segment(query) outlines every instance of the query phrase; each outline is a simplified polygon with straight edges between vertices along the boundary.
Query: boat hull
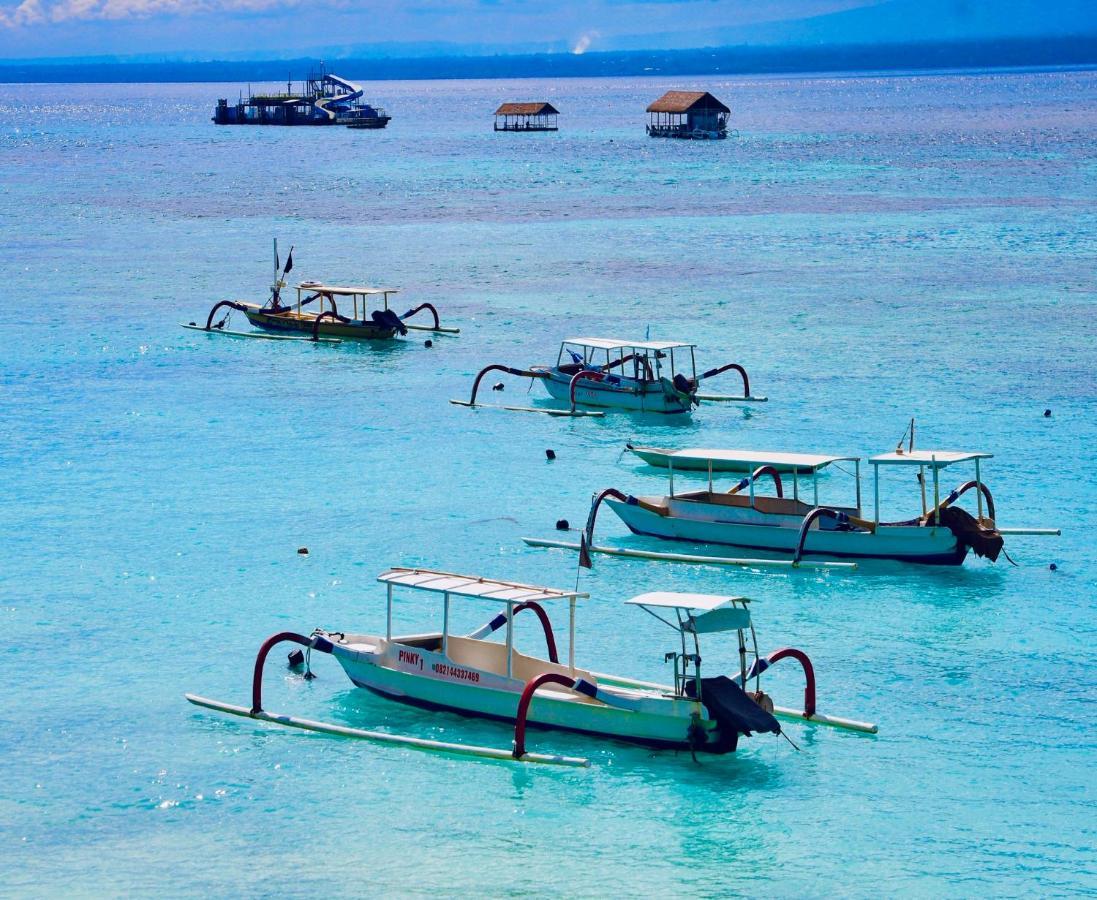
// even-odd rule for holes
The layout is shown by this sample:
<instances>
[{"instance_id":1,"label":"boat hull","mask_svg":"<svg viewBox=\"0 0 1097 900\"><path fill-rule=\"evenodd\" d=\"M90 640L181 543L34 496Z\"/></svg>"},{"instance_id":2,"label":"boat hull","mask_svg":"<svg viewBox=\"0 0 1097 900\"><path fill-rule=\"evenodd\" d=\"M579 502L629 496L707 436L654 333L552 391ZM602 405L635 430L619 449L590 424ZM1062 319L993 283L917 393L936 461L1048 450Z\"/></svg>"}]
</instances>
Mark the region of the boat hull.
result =
<instances>
[{"instance_id":1,"label":"boat hull","mask_svg":"<svg viewBox=\"0 0 1097 900\"><path fill-rule=\"evenodd\" d=\"M643 382L621 377L618 382L581 380L576 384L575 399L578 405L665 414L689 414L690 406L677 397L668 396L660 382ZM547 393L556 400L571 404L571 375L554 369L539 369L535 367L534 371L544 371L547 375L540 381Z\"/></svg>"},{"instance_id":2,"label":"boat hull","mask_svg":"<svg viewBox=\"0 0 1097 900\"><path fill-rule=\"evenodd\" d=\"M307 313L298 314L294 311L280 314L270 314L257 307L246 309L245 314L250 322L257 327L274 332L289 332L311 335L315 332L322 336L362 340L389 340L395 337L395 329L360 322L344 323L327 319L322 320L317 331L315 325L315 316Z\"/></svg>"},{"instance_id":3,"label":"boat hull","mask_svg":"<svg viewBox=\"0 0 1097 900\"><path fill-rule=\"evenodd\" d=\"M356 638L348 645L336 643L332 652L352 682L357 686L407 705L514 723L525 681L454 661L440 653L374 637ZM532 727L563 730L611 738L646 746L689 749L688 730L694 713L700 711L702 725L708 731L716 730L716 723L704 717L704 708L694 701L653 692L632 692L635 708L626 709L604 704L551 684L537 692L528 710L527 723ZM544 662L545 671L556 671L562 667Z\"/></svg>"},{"instance_id":4,"label":"boat hull","mask_svg":"<svg viewBox=\"0 0 1097 900\"><path fill-rule=\"evenodd\" d=\"M797 548L801 517L756 515L753 522L739 510L705 504L690 504L672 499L667 503L668 515L662 515L644 507L608 497L604 500L633 533L670 540L725 546L792 556ZM935 565L960 565L963 561L967 550L949 529L899 525L878 527L875 532L821 528L816 525L809 529L804 545L804 556L840 558L890 560ZM664 498L642 498L651 505L659 506Z\"/></svg>"}]
</instances>

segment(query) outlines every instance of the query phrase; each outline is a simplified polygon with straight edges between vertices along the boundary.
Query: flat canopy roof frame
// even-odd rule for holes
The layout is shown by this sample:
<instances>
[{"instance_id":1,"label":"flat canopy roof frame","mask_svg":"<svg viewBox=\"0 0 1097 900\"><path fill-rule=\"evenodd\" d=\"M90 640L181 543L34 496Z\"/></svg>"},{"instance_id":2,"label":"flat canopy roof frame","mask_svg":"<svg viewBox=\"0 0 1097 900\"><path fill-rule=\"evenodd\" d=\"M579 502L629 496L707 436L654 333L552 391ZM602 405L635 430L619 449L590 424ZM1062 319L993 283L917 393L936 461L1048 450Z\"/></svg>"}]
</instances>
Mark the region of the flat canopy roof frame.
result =
<instances>
[{"instance_id":1,"label":"flat canopy roof frame","mask_svg":"<svg viewBox=\"0 0 1097 900\"><path fill-rule=\"evenodd\" d=\"M317 282L303 282L297 285L297 289L303 291L314 291L326 293L338 296L394 294L398 293L401 289L366 286L339 286L329 285Z\"/></svg>"},{"instance_id":2,"label":"flat canopy roof frame","mask_svg":"<svg viewBox=\"0 0 1097 900\"><path fill-rule=\"evenodd\" d=\"M562 343L607 350L635 350L668 351L673 349L697 347L696 344L677 342L647 341L627 341L612 339L585 337L566 338Z\"/></svg>"},{"instance_id":3,"label":"flat canopy roof frame","mask_svg":"<svg viewBox=\"0 0 1097 900\"><path fill-rule=\"evenodd\" d=\"M860 457L785 452L757 451L713 448L687 448L666 453L671 458L705 462L710 461L741 463L750 466L773 465L817 470L839 461L858 462Z\"/></svg>"},{"instance_id":4,"label":"flat canopy roof frame","mask_svg":"<svg viewBox=\"0 0 1097 900\"><path fill-rule=\"evenodd\" d=\"M755 660L759 656L756 635L748 607L751 601L744 597L672 592L650 592L628 599L626 603L638 606L665 624L679 632L682 652L674 654L675 692L686 697L685 685L689 678L686 670L691 662L694 666L695 698L702 698L700 671L701 660L698 635L704 633L739 631L740 684L745 688L747 683L747 648L741 633L749 629ZM688 655L686 647L686 634L693 635L694 653ZM677 624L660 615L658 611L673 611Z\"/></svg>"},{"instance_id":5,"label":"flat canopy roof frame","mask_svg":"<svg viewBox=\"0 0 1097 900\"><path fill-rule=\"evenodd\" d=\"M394 567L380 574L377 580L387 584L387 624L386 639L391 640L392 603L393 589L396 585L443 595L443 655L448 649L449 611L450 598L454 595L503 602L506 606L506 641L507 677L513 677L513 618L515 606L520 603L567 599L569 609L569 630L568 663L570 671L575 671L575 612L576 600L590 597L586 592L560 590L520 583L419 568Z\"/></svg>"},{"instance_id":6,"label":"flat canopy roof frame","mask_svg":"<svg viewBox=\"0 0 1097 900\"><path fill-rule=\"evenodd\" d=\"M874 466L885 465L906 465L929 466L942 469L950 465L972 461L993 458L993 454L984 452L933 450L915 450L901 453L891 452L877 455L869 458L868 462Z\"/></svg>"},{"instance_id":7,"label":"flat canopy roof frame","mask_svg":"<svg viewBox=\"0 0 1097 900\"><path fill-rule=\"evenodd\" d=\"M569 598L582 599L589 598L589 593L554 589L520 583L420 568L392 567L378 576L378 581L426 591L508 602L542 601Z\"/></svg>"}]
</instances>

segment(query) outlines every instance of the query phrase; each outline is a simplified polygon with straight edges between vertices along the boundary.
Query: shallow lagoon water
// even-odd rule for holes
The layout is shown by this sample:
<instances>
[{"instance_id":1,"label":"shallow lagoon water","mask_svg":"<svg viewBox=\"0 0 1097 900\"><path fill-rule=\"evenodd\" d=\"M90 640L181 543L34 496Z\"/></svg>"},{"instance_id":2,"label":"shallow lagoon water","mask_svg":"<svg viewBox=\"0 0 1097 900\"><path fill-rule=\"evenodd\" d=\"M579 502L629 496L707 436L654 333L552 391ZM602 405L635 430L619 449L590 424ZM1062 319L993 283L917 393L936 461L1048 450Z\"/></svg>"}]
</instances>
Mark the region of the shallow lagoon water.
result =
<instances>
[{"instance_id":1,"label":"shallow lagoon water","mask_svg":"<svg viewBox=\"0 0 1097 900\"><path fill-rule=\"evenodd\" d=\"M0 352L0 607L8 640L0 673L0 847L6 890L18 893L330 893L739 894L1024 894L1097 890L1094 801L1095 472L1095 74L1082 71L883 77L696 80L732 104L737 137L718 144L648 140L642 107L670 85L656 79L378 83L366 93L396 116L387 130L213 128L209 110L236 85L8 86L0 87L0 240L9 305ZM892 448L912 415L921 445L994 451L985 471L1005 526L1063 526L1061 539L1015 538L1006 546L1019 567L975 559L949 571L882 565L851 574L748 572L603 559L581 576L579 663L663 681L673 634L620 601L647 589L677 589L750 595L763 649L799 645L816 663L821 710L879 722L877 738L788 724L800 754L781 739L751 738L734 757L702 759L533 732L531 747L593 758L590 771L556 771L460 760L222 720L185 704L184 690L246 703L253 651L274 630L383 629L383 592L372 578L389 564L419 564L568 587L577 578L573 555L525 549L521 535L552 535L556 518L582 522L593 490L659 491L662 476L620 453L626 441L869 454ZM623 414L577 421L451 406L483 364L551 362L561 339L574 334L641 336L697 340L700 366L742 361L768 405L703 407L686 421ZM296 247L294 277L401 285L408 307L429 299L463 335L377 348L229 340L180 330L221 298L264 295L273 235ZM507 747L507 727L409 710L355 691L327 657L311 684L282 672L277 653L268 669L266 706L277 711L424 736ZM559 134L492 134L489 115L501 99L548 99L563 111ZM918 504L916 484L897 474L886 482L884 515L910 516ZM400 600L397 621L411 631L434 624L441 605ZM777 666L768 684L780 703L800 699L799 673ZM709 675L731 667L733 648L710 639L703 650ZM598 539L649 547L606 513ZM472 629L496 611L477 602L455 611L457 627ZM846 499L852 482L839 472L823 481L823 498ZM540 651L536 624L518 620L518 646ZM528 404L523 381L489 399Z\"/></svg>"}]
</instances>

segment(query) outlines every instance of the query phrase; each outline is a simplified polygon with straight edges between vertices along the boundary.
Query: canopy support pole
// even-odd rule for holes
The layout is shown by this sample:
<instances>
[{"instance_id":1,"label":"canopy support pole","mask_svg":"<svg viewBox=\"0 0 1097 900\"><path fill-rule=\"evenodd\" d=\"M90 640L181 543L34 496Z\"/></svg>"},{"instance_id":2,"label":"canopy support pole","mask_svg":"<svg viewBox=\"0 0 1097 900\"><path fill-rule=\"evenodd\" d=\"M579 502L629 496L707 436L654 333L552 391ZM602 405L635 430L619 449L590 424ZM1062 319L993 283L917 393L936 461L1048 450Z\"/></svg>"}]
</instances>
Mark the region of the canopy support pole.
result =
<instances>
[{"instance_id":1,"label":"canopy support pole","mask_svg":"<svg viewBox=\"0 0 1097 900\"><path fill-rule=\"evenodd\" d=\"M576 598L573 596L569 598L569 659L568 661L570 673L574 676L575 670L575 621Z\"/></svg>"},{"instance_id":2,"label":"canopy support pole","mask_svg":"<svg viewBox=\"0 0 1097 900\"><path fill-rule=\"evenodd\" d=\"M448 658L448 640L450 609L450 595L448 591L443 594L443 619L442 642L442 655Z\"/></svg>"},{"instance_id":3,"label":"canopy support pole","mask_svg":"<svg viewBox=\"0 0 1097 900\"><path fill-rule=\"evenodd\" d=\"M873 462L874 478L874 523L877 527L880 522L879 495L879 465Z\"/></svg>"},{"instance_id":4,"label":"canopy support pole","mask_svg":"<svg viewBox=\"0 0 1097 900\"><path fill-rule=\"evenodd\" d=\"M933 470L934 494L934 527L939 526L940 522L939 469L936 463L936 455L931 456L931 462Z\"/></svg>"},{"instance_id":5,"label":"canopy support pole","mask_svg":"<svg viewBox=\"0 0 1097 900\"><path fill-rule=\"evenodd\" d=\"M981 524L983 520L983 500L980 467L980 461L978 457L975 460L976 487L977 489L978 520Z\"/></svg>"},{"instance_id":6,"label":"canopy support pole","mask_svg":"<svg viewBox=\"0 0 1097 900\"><path fill-rule=\"evenodd\" d=\"M506 673L508 678L513 678L513 612L514 602L508 600L506 606L507 623L506 640L506 654L507 658Z\"/></svg>"}]
</instances>

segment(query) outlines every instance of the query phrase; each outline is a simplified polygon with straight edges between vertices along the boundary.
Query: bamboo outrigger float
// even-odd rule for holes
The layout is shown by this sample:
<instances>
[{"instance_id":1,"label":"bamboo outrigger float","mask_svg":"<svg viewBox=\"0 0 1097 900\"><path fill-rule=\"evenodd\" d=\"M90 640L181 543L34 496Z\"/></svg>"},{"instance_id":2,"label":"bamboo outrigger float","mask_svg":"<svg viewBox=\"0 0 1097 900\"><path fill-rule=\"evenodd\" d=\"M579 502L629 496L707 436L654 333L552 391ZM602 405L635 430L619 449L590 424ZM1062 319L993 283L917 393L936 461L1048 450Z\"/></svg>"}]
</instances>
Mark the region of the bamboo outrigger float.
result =
<instances>
[{"instance_id":1,"label":"bamboo outrigger float","mask_svg":"<svg viewBox=\"0 0 1097 900\"><path fill-rule=\"evenodd\" d=\"M664 592L647 593L628 600L677 631L680 645L664 656L674 666L674 685L662 685L580 669L575 662L575 603L588 594L434 570L397 567L377 577L387 588L385 636L318 630L307 636L291 632L276 633L261 645L254 668L250 708L188 694L190 703L215 711L303 729L430 750L527 763L588 766L588 759L528 752L526 745L526 727L563 730L650 747L722 754L736 750L740 738L759 732L781 733L780 719L806 721L854 731L876 733L876 725L822 714L817 711L814 669L806 653L791 647L760 655L747 598ZM330 724L264 711L262 703L262 678L269 650L286 641L334 656L355 686L411 706L514 723L514 740L510 750L434 741ZM393 589L406 588L442 596L442 629L438 632L398 636L393 635ZM761 690L759 677L769 666L787 657L800 662L806 679L803 709L776 706ZM740 668L729 676L702 678L699 634L736 633ZM504 610L467 636L450 633L450 605L478 600L503 604ZM537 614L544 632L547 659L520 653L514 647L513 616L527 609ZM552 623L543 605L568 603L567 661L560 660ZM504 642L488 639L503 628Z\"/></svg>"},{"instance_id":2,"label":"bamboo outrigger float","mask_svg":"<svg viewBox=\"0 0 1097 900\"><path fill-rule=\"evenodd\" d=\"M960 565L969 551L996 562L1007 534L1058 534L1058 529L999 529L995 523L996 509L990 490L982 480L981 462L992 457L992 453L901 449L872 457L874 506L870 519L862 508L860 457L693 448L679 451L662 451L654 457L668 468L669 492L664 496L632 496L611 487L595 495L586 523L585 540L592 545L597 513L603 501L636 535L786 555L797 565L806 557L825 557L829 559L890 560L925 564ZM890 467L916 468L921 489L921 514L907 521L882 522L880 507L880 471ZM851 506L823 505L820 500L819 473L842 461L854 464L855 498ZM675 492L674 469L708 469L708 488ZM973 463L974 477L944 496L940 482L945 468ZM716 490L713 479L718 465L725 471L751 471L728 490ZM974 516L955 505L958 498L973 490L977 508ZM755 486L762 477L772 481L776 496L761 495ZM927 496L927 475L932 484L932 507ZM805 471L809 474L806 489L800 483ZM791 479L791 497L784 496Z\"/></svg>"},{"instance_id":3,"label":"bamboo outrigger float","mask_svg":"<svg viewBox=\"0 0 1097 900\"><path fill-rule=\"evenodd\" d=\"M601 416L601 412L580 411L579 406L668 414L688 414L699 401L698 387L702 381L733 369L740 374L743 384L743 395L706 395L708 399L730 402L765 402L767 397L751 395L749 378L743 366L735 362L697 374L694 344L656 341L625 341L614 339L581 337L566 339L561 345L556 364L551 366L537 365L523 369L497 364L488 365L476 375L469 401L451 400L453 404L476 408L477 394L482 380L489 372L497 371L538 380L552 398L568 403L567 409L503 406L507 410L543 413L556 416Z\"/></svg>"},{"instance_id":4,"label":"bamboo outrigger float","mask_svg":"<svg viewBox=\"0 0 1097 900\"><path fill-rule=\"evenodd\" d=\"M220 301L211 308L204 327L194 322L182 325L186 328L236 337L266 337L336 343L345 340L387 341L413 330L444 334L458 334L461 329L441 326L437 309L431 303L423 303L399 315L389 307L389 298L400 291L395 288L332 285L311 281L302 282L296 286L296 303L282 304L282 290L286 287L285 276L293 267L293 248L291 248L285 267L280 273L276 240L274 246L275 274L269 299L263 304L229 300ZM234 331L225 329L232 311L241 311L261 332ZM433 317L432 325L414 324L407 321L424 310ZM380 309L369 310L378 297L381 302ZM220 310L228 310L220 321L214 321Z\"/></svg>"}]
</instances>

